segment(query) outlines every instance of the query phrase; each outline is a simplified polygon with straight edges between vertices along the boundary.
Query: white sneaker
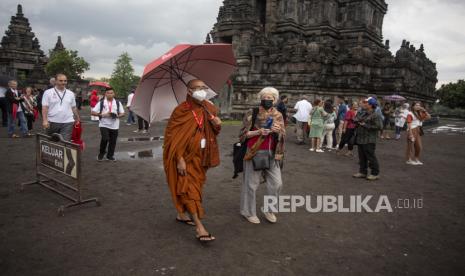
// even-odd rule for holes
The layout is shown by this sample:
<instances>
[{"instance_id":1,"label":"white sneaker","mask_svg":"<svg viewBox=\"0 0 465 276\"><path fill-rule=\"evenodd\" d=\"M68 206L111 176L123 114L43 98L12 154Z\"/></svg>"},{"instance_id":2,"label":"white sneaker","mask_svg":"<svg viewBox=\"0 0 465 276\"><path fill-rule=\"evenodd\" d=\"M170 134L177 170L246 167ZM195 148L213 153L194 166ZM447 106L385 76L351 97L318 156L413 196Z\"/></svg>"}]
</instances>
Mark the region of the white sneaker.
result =
<instances>
[{"instance_id":1,"label":"white sneaker","mask_svg":"<svg viewBox=\"0 0 465 276\"><path fill-rule=\"evenodd\" d=\"M409 165L417 165L416 162L410 159L407 161L406 160L406 164Z\"/></svg>"},{"instance_id":2,"label":"white sneaker","mask_svg":"<svg viewBox=\"0 0 465 276\"><path fill-rule=\"evenodd\" d=\"M325 152L321 149L316 149L316 152L322 153Z\"/></svg>"},{"instance_id":3,"label":"white sneaker","mask_svg":"<svg viewBox=\"0 0 465 276\"><path fill-rule=\"evenodd\" d=\"M258 224L260 223L260 219L256 216L249 216L251 217L244 216L249 222L254 224Z\"/></svg>"},{"instance_id":4,"label":"white sneaker","mask_svg":"<svg viewBox=\"0 0 465 276\"><path fill-rule=\"evenodd\" d=\"M314 148L310 148L309 151L315 151L315 149Z\"/></svg>"},{"instance_id":5,"label":"white sneaker","mask_svg":"<svg viewBox=\"0 0 465 276\"><path fill-rule=\"evenodd\" d=\"M262 211L262 212L267 220L271 223L276 223L277 221L277 219L275 215L273 214L275 213L267 212L263 212L263 208Z\"/></svg>"},{"instance_id":6,"label":"white sneaker","mask_svg":"<svg viewBox=\"0 0 465 276\"><path fill-rule=\"evenodd\" d=\"M143 130L142 133L145 134L149 132L147 130Z\"/></svg>"},{"instance_id":7,"label":"white sneaker","mask_svg":"<svg viewBox=\"0 0 465 276\"><path fill-rule=\"evenodd\" d=\"M423 163L421 161L417 160L416 161L412 161L416 163L415 165L423 165Z\"/></svg>"},{"instance_id":8,"label":"white sneaker","mask_svg":"<svg viewBox=\"0 0 465 276\"><path fill-rule=\"evenodd\" d=\"M136 130L132 131L135 133L139 133L140 131L138 129Z\"/></svg>"}]
</instances>

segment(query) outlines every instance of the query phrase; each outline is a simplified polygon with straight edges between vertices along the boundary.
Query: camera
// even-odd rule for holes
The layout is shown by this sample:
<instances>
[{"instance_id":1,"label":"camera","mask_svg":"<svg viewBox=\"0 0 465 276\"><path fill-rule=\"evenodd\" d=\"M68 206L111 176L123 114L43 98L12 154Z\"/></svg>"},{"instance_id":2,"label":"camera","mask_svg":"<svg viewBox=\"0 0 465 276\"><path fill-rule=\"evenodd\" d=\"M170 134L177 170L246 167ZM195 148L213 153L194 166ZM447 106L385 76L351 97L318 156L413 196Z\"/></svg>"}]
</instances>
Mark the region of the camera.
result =
<instances>
[{"instance_id":1,"label":"camera","mask_svg":"<svg viewBox=\"0 0 465 276\"><path fill-rule=\"evenodd\" d=\"M111 118L113 119L117 119L117 114L113 113L110 113Z\"/></svg>"}]
</instances>

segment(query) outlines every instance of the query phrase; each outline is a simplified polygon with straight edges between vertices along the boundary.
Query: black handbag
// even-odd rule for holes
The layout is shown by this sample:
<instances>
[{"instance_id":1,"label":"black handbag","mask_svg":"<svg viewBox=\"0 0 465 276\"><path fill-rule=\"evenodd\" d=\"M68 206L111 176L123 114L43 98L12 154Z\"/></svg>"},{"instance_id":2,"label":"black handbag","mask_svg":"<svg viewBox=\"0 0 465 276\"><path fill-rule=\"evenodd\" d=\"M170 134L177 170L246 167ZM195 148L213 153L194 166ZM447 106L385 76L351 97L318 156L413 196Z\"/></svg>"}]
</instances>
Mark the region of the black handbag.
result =
<instances>
[{"instance_id":1,"label":"black handbag","mask_svg":"<svg viewBox=\"0 0 465 276\"><path fill-rule=\"evenodd\" d=\"M240 142L234 143L233 148L233 158L234 172L233 179L237 177L240 172L243 172L243 160L245 156L247 149L247 140L242 143Z\"/></svg>"},{"instance_id":2,"label":"black handbag","mask_svg":"<svg viewBox=\"0 0 465 276\"><path fill-rule=\"evenodd\" d=\"M234 170L233 179L237 178L239 173L243 172L243 164L245 155L247 151L247 143L248 139L245 139L245 141L241 142L240 141L233 144L233 160ZM250 129L251 131L254 126L259 110L259 108L254 108L252 114L252 121Z\"/></svg>"},{"instance_id":3,"label":"black handbag","mask_svg":"<svg viewBox=\"0 0 465 276\"><path fill-rule=\"evenodd\" d=\"M254 156L252 160L254 170L256 171L267 170L265 169L270 169L272 155L270 151L268 150L258 150Z\"/></svg>"}]
</instances>

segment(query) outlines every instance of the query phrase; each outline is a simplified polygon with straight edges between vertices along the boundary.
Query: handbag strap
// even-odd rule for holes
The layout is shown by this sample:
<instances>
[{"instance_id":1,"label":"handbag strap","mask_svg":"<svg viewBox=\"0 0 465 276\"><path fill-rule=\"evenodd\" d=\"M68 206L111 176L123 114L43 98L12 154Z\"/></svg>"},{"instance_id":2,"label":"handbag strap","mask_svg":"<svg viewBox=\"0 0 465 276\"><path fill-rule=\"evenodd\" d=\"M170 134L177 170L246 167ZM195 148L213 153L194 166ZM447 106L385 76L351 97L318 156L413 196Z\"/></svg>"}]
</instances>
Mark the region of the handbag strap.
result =
<instances>
[{"instance_id":1,"label":"handbag strap","mask_svg":"<svg viewBox=\"0 0 465 276\"><path fill-rule=\"evenodd\" d=\"M259 112L259 108L258 107L254 107L256 108L253 108L252 113L252 119L250 129L251 132L255 124L255 122Z\"/></svg>"}]
</instances>

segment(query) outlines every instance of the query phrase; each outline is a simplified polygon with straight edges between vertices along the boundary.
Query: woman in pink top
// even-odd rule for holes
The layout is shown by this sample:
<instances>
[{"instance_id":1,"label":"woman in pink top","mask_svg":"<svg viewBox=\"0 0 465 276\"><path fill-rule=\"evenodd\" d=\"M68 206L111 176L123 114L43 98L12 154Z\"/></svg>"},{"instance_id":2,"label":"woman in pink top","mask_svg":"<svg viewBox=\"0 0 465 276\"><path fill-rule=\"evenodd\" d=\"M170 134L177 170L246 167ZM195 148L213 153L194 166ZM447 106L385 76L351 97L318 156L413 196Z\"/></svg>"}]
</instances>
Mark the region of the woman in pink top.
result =
<instances>
[{"instance_id":1,"label":"woman in pink top","mask_svg":"<svg viewBox=\"0 0 465 276\"><path fill-rule=\"evenodd\" d=\"M347 153L344 154L347 156L352 157L353 155L353 151L354 145L352 141L352 137L354 136L355 132L355 128L356 126L353 119L355 118L357 111L358 107L358 103L357 102L353 102L350 110L348 110L346 114L344 119L344 123L342 129L342 134L341 141L338 148L337 152L338 154L342 154L342 149L344 148L345 144L348 144L348 149Z\"/></svg>"}]
</instances>

